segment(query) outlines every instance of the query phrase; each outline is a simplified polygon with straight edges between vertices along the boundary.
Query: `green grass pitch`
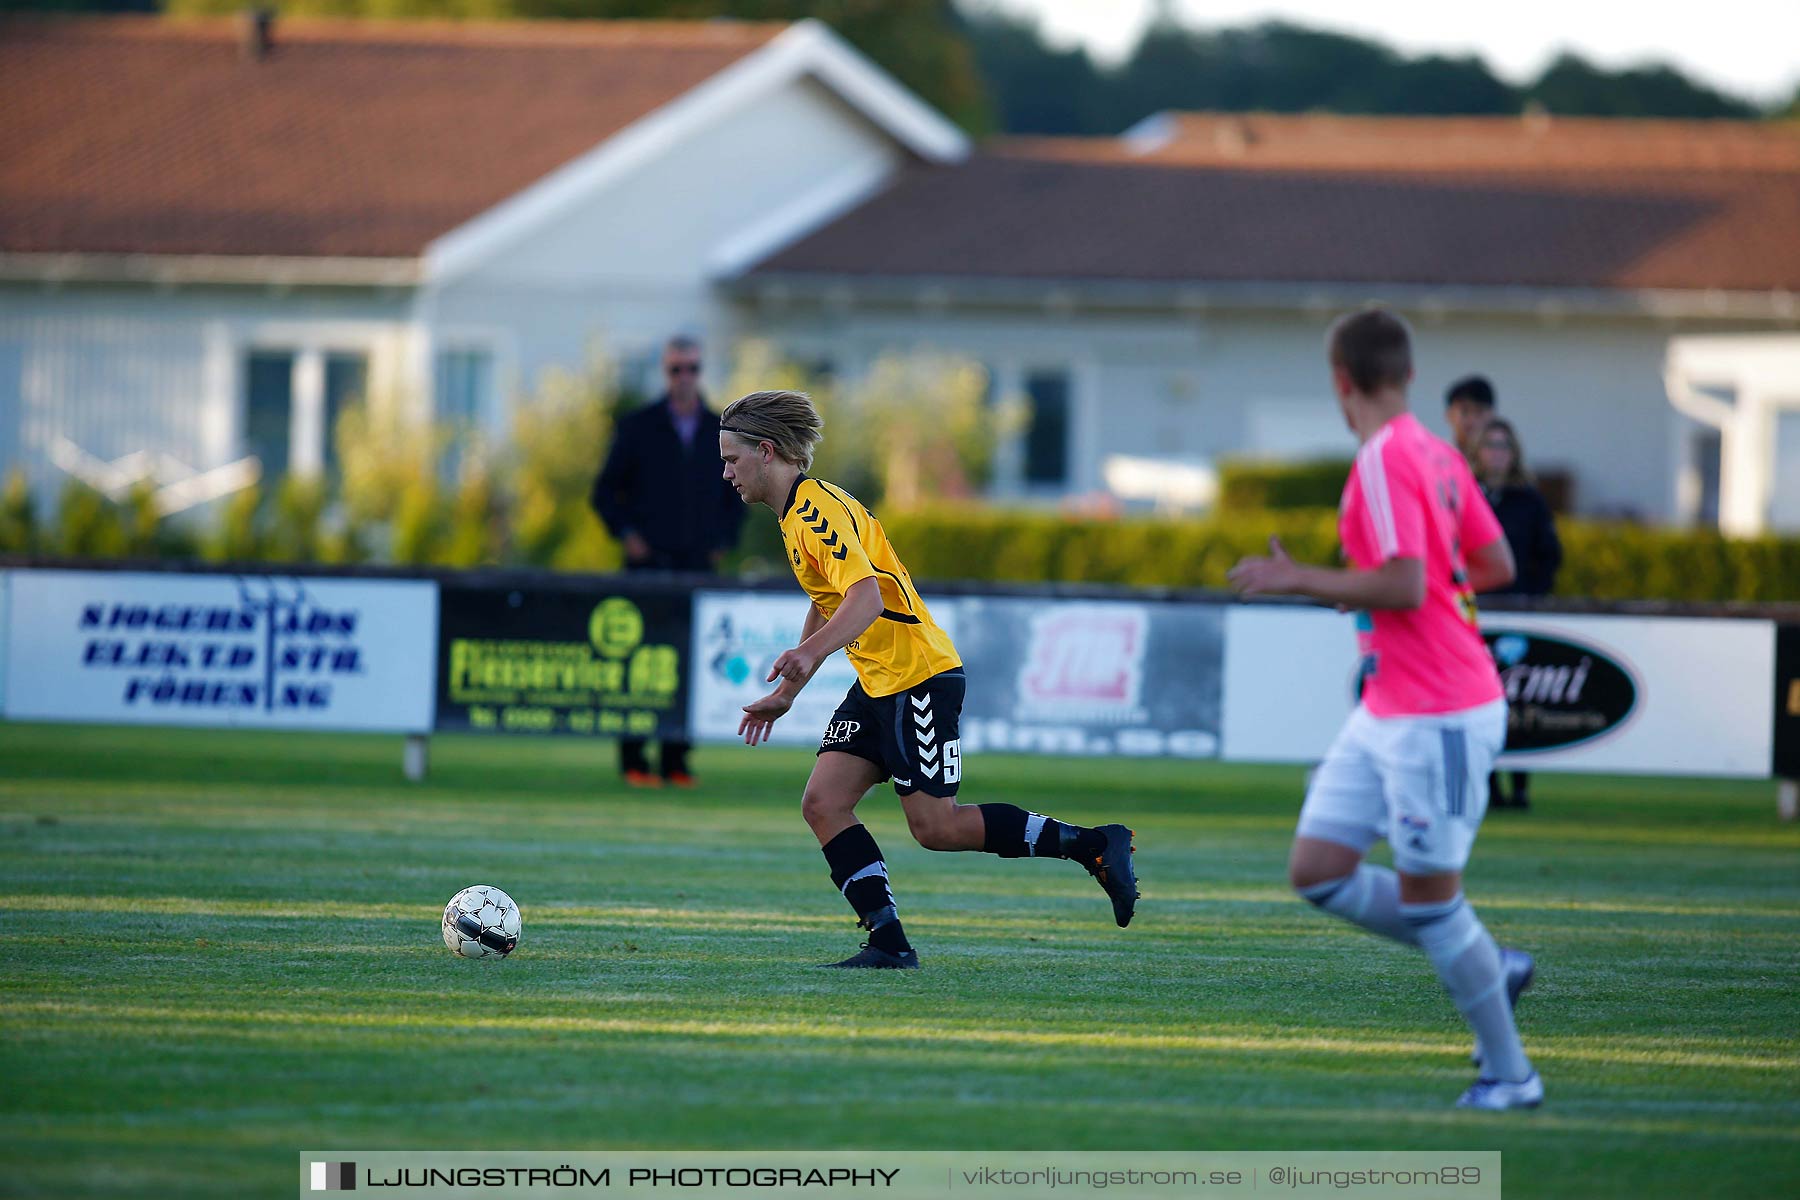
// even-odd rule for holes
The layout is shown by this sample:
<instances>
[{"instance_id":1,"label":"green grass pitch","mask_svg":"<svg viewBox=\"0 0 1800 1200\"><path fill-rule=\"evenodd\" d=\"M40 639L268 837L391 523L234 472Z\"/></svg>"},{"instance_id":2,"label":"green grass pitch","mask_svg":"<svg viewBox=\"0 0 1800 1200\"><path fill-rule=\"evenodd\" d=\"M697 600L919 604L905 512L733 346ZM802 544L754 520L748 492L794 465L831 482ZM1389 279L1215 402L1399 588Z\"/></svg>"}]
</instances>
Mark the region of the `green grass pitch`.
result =
<instances>
[{"instance_id":1,"label":"green grass pitch","mask_svg":"<svg viewBox=\"0 0 1800 1200\"><path fill-rule=\"evenodd\" d=\"M400 780L398 739L0 725L0 1080L0 1192L13 1195L288 1195L299 1149L889 1148L936 1149L1500 1149L1509 1196L1800 1196L1800 829L1776 822L1771 784L1540 776L1534 812L1490 815L1469 874L1469 895L1498 938L1537 953L1540 979L1521 1005L1521 1025L1550 1090L1539 1112L1485 1116L1449 1107L1470 1078L1467 1036L1423 959L1312 911L1285 890L1282 869L1303 776L1297 769L980 756L969 760L964 796L1135 827L1145 896L1132 929L1116 930L1101 891L1073 864L930 853L914 847L886 788L865 802L925 971L834 974L807 965L854 950L858 935L797 812L807 753L704 748L699 792L625 793L613 778L608 744L437 738L429 783ZM506 961L458 961L440 944L438 915L453 891L483 881L510 890L525 912L522 946Z\"/></svg>"}]
</instances>

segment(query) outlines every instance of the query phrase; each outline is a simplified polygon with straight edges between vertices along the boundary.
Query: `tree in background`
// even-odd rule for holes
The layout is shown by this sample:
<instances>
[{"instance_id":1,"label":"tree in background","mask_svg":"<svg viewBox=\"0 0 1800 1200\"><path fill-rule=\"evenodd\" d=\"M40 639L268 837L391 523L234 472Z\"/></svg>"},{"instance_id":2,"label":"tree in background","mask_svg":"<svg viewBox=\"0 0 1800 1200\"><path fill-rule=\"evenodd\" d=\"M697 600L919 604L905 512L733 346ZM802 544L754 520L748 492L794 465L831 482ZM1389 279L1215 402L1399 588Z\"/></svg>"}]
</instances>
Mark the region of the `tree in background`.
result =
<instances>
[{"instance_id":1,"label":"tree in background","mask_svg":"<svg viewBox=\"0 0 1800 1200\"><path fill-rule=\"evenodd\" d=\"M1405 56L1374 40L1277 21L1243 27L1199 29L1184 25L1167 7L1159 12L1128 59L1104 71L1081 49L1059 50L1047 45L1036 22L991 7L970 4L964 26L1005 131L1036 134L1112 134L1160 110L1309 112L1314 111L1403 115L1495 115L1521 112L1530 103L1563 115L1756 118L1757 108L1659 65L1609 72L1568 54L1552 63L1537 80L1521 89L1498 78L1480 57Z\"/></svg>"},{"instance_id":2,"label":"tree in background","mask_svg":"<svg viewBox=\"0 0 1800 1200\"><path fill-rule=\"evenodd\" d=\"M968 500L981 496L990 478L999 439L1022 426L1022 406L1012 402L989 403L989 377L981 366L969 360L947 356L887 354L877 359L855 389L851 403L858 425L856 436L875 448L874 468L880 481L880 502L888 508L911 509L930 502Z\"/></svg>"},{"instance_id":3,"label":"tree in background","mask_svg":"<svg viewBox=\"0 0 1800 1200\"><path fill-rule=\"evenodd\" d=\"M496 490L494 517L484 516L475 501L465 501L465 518L499 519L507 529L509 561L564 570L617 570L623 556L588 505L588 495L611 438L613 402L619 384L613 361L596 351L583 372L555 369L545 372L534 395L521 398L514 411L511 444L497 457L501 483ZM465 487L480 480L465 475Z\"/></svg>"},{"instance_id":4,"label":"tree in background","mask_svg":"<svg viewBox=\"0 0 1800 1200\"><path fill-rule=\"evenodd\" d=\"M843 381L812 373L765 341L750 341L739 345L725 395L733 397L757 390L786 389L808 393L824 421L824 436L815 453L813 473L845 488L870 507L906 509L939 500L964 500L980 495L986 487L1001 438L1021 429L1023 408L1015 399L990 400L987 371L971 360L943 354L883 353L855 380Z\"/></svg>"},{"instance_id":5,"label":"tree in background","mask_svg":"<svg viewBox=\"0 0 1800 1200\"><path fill-rule=\"evenodd\" d=\"M3 491L0 491L0 553L29 554L41 549L36 506L25 471L15 466L8 474Z\"/></svg>"},{"instance_id":6,"label":"tree in background","mask_svg":"<svg viewBox=\"0 0 1800 1200\"><path fill-rule=\"evenodd\" d=\"M1110 85L1086 51L1078 47L1059 51L1045 44L1035 23L996 15L979 17L967 23L968 36L981 75L989 90L1000 130L1015 134L1110 134L1118 131L1106 99Z\"/></svg>"},{"instance_id":7,"label":"tree in background","mask_svg":"<svg viewBox=\"0 0 1800 1200\"><path fill-rule=\"evenodd\" d=\"M1690 80L1666 65L1651 65L1610 73L1569 52L1559 56L1526 91L1527 98L1553 113L1636 118L1754 118L1759 114L1753 106Z\"/></svg>"},{"instance_id":8,"label":"tree in background","mask_svg":"<svg viewBox=\"0 0 1800 1200\"><path fill-rule=\"evenodd\" d=\"M1164 110L1450 114L1496 114L1518 111L1519 97L1478 58L1405 57L1376 41L1279 22L1213 31L1195 30L1166 17L1150 24L1131 57L1103 77L1093 92L1100 97L1099 108L1082 115L1083 132L1116 132L1149 115ZM1016 26L999 32L998 41L1017 44L1022 35ZM984 36L976 34L977 53L985 67Z\"/></svg>"},{"instance_id":9,"label":"tree in background","mask_svg":"<svg viewBox=\"0 0 1800 1200\"><path fill-rule=\"evenodd\" d=\"M512 564L592 571L615 569L620 561L619 551L589 510L585 499L610 434L617 375L609 359L596 351L582 370L546 370L532 393L517 398L509 438L496 447L471 430L418 419L418 407L390 397L346 410L337 423L339 511L327 515L335 540L322 541L331 562L366 554L383 561L463 567Z\"/></svg>"}]
</instances>

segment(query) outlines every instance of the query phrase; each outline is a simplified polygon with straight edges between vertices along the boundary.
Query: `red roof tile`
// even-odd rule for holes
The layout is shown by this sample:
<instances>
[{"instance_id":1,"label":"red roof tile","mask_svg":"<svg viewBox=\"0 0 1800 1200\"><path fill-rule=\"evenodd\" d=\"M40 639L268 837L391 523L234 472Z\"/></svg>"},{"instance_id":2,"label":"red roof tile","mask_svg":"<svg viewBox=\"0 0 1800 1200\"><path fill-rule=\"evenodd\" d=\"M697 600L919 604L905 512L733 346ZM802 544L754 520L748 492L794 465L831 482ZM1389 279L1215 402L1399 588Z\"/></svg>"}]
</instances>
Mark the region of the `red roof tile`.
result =
<instances>
[{"instance_id":1,"label":"red roof tile","mask_svg":"<svg viewBox=\"0 0 1800 1200\"><path fill-rule=\"evenodd\" d=\"M1210 283L1336 283L1557 288L1800 291L1800 127L1727 122L1557 121L1406 118L1180 116L1166 124L1161 138L1004 140L962 167L914 168L878 198L759 264L759 274L924 276Z\"/></svg>"},{"instance_id":2,"label":"red roof tile","mask_svg":"<svg viewBox=\"0 0 1800 1200\"><path fill-rule=\"evenodd\" d=\"M0 251L313 256L416 256L433 240L520 190L764 44L785 26L759 23L534 22L513 24L280 21L268 57L253 61L240 53L240 23L146 18L6 19L0 28Z\"/></svg>"}]
</instances>

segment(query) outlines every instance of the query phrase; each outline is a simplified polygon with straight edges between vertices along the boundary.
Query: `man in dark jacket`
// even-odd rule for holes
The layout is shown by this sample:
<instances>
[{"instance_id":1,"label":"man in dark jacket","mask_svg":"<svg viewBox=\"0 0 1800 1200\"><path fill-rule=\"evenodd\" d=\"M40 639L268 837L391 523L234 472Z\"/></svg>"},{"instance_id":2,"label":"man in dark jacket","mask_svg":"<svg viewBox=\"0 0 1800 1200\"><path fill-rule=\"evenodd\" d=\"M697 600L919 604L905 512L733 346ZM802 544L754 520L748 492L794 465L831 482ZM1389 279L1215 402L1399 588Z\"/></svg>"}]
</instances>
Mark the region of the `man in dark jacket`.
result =
<instances>
[{"instance_id":1,"label":"man in dark jacket","mask_svg":"<svg viewBox=\"0 0 1800 1200\"><path fill-rule=\"evenodd\" d=\"M1446 418L1451 430L1454 443L1473 467L1477 467L1478 450L1483 430L1495 414L1496 400L1493 385L1484 376L1472 375L1458 380L1446 391Z\"/></svg>"},{"instance_id":2,"label":"man in dark jacket","mask_svg":"<svg viewBox=\"0 0 1800 1200\"><path fill-rule=\"evenodd\" d=\"M682 335L667 341L662 359L667 390L658 400L619 420L607 459L594 484L590 503L624 550L626 569L712 572L736 543L744 509L732 487L723 480L718 448L718 416L706 407L700 387L701 357L699 343ZM692 785L687 742L663 741L660 777L650 771L643 739L621 739L621 772L633 786Z\"/></svg>"}]
</instances>

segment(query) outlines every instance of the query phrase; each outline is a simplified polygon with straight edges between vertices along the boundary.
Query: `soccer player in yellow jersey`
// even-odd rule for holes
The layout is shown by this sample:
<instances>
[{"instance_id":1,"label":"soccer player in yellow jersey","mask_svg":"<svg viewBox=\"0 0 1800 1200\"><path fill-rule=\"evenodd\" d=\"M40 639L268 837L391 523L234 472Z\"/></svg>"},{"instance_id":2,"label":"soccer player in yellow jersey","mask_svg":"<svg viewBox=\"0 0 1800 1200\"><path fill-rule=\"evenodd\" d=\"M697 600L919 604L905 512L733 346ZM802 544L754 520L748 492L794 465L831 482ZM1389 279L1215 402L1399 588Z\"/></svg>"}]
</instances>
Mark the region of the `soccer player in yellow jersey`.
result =
<instances>
[{"instance_id":1,"label":"soccer player in yellow jersey","mask_svg":"<svg viewBox=\"0 0 1800 1200\"><path fill-rule=\"evenodd\" d=\"M877 520L848 492L806 475L823 425L806 394L770 390L741 397L721 413L720 449L725 477L747 504L764 503L778 515L787 558L810 601L800 644L776 658L767 681L780 681L771 693L745 707L739 732L751 746L763 741L825 659L842 648L859 676L826 728L803 798L802 813L822 847L833 880L870 934L859 954L828 966L851 968L917 968L919 960L904 934L879 848L854 811L868 790L891 777L913 836L924 848L945 851L978 850L1004 857L1068 858L1080 862L1108 893L1119 927L1130 923L1137 897L1130 829L1116 824L1091 829L1055 820L1008 804L963 805L955 799L963 772L958 727L965 686L961 661L947 634L936 624Z\"/></svg>"}]
</instances>

